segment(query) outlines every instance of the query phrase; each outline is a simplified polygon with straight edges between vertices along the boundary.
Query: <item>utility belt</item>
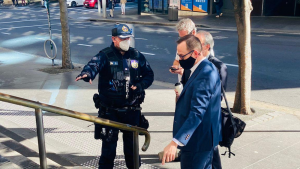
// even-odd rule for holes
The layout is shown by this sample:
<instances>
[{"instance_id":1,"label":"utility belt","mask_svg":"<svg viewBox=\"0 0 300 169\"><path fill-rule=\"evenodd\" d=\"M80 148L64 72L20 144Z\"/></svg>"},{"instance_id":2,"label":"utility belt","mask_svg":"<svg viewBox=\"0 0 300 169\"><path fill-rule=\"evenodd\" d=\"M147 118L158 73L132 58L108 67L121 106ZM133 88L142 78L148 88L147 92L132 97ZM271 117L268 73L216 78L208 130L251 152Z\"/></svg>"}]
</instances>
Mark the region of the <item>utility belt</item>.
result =
<instances>
[{"instance_id":1,"label":"utility belt","mask_svg":"<svg viewBox=\"0 0 300 169\"><path fill-rule=\"evenodd\" d=\"M127 106L118 107L114 106L109 106L101 101L101 99L99 95L98 94L94 94L93 98L94 104L95 102L95 106L98 110L98 108L103 111L106 112L111 112L109 111L118 112L125 112L130 111L141 110L143 109L139 106L141 105Z\"/></svg>"},{"instance_id":2,"label":"utility belt","mask_svg":"<svg viewBox=\"0 0 300 169\"><path fill-rule=\"evenodd\" d=\"M118 112L124 112L131 111L140 110L138 111L142 110L142 108L138 106L129 106L117 108L113 107L109 107L105 106L100 103L99 109L105 112L115 111Z\"/></svg>"}]
</instances>

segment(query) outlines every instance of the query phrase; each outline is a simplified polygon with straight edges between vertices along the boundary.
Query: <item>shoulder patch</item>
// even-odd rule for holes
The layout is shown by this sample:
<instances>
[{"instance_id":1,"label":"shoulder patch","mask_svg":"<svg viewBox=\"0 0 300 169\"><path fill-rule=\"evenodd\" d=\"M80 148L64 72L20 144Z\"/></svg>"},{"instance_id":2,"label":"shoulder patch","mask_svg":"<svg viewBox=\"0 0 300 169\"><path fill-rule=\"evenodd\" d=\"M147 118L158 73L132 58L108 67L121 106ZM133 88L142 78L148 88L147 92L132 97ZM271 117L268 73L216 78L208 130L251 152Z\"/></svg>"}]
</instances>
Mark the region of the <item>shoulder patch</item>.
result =
<instances>
[{"instance_id":1,"label":"shoulder patch","mask_svg":"<svg viewBox=\"0 0 300 169\"><path fill-rule=\"evenodd\" d=\"M131 67L135 69L139 68L138 67L138 61L136 60L131 60Z\"/></svg>"}]
</instances>

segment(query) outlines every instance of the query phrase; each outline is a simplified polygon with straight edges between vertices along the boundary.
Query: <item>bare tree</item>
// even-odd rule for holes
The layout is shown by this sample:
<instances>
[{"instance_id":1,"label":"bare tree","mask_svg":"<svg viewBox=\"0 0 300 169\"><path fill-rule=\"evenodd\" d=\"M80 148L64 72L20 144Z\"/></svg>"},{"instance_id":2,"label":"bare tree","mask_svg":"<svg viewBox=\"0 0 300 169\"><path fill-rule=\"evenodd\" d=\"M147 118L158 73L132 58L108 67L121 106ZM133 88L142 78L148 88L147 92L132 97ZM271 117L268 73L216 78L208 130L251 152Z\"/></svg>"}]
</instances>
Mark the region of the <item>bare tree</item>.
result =
<instances>
[{"instance_id":1,"label":"bare tree","mask_svg":"<svg viewBox=\"0 0 300 169\"><path fill-rule=\"evenodd\" d=\"M62 68L65 69L72 69L74 68L71 60L70 43L70 34L68 22L68 14L66 2L65 0L59 0L60 10L61 29L62 31Z\"/></svg>"},{"instance_id":2,"label":"bare tree","mask_svg":"<svg viewBox=\"0 0 300 169\"><path fill-rule=\"evenodd\" d=\"M237 26L238 36L238 47L237 51L239 68L238 75L237 85L236 89L235 98L233 109L233 111L242 114L251 114L250 104L251 92L251 73L252 69L251 50L251 30L250 15L253 8L250 0L231 0L234 6L235 18Z\"/></svg>"}]
</instances>

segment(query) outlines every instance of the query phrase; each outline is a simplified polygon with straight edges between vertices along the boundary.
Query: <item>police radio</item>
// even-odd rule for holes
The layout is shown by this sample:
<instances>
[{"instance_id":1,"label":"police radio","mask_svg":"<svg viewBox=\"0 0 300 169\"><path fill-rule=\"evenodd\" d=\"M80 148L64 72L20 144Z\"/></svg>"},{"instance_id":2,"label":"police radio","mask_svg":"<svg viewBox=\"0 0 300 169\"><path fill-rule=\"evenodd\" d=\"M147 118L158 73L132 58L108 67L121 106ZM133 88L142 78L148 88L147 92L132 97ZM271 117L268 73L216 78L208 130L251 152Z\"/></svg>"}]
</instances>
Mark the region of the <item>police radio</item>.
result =
<instances>
[{"instance_id":1,"label":"police radio","mask_svg":"<svg viewBox=\"0 0 300 169\"><path fill-rule=\"evenodd\" d=\"M125 68L124 73L124 77L126 82L125 85L126 99L130 98L129 97L129 91L130 77L130 73L128 68Z\"/></svg>"}]
</instances>

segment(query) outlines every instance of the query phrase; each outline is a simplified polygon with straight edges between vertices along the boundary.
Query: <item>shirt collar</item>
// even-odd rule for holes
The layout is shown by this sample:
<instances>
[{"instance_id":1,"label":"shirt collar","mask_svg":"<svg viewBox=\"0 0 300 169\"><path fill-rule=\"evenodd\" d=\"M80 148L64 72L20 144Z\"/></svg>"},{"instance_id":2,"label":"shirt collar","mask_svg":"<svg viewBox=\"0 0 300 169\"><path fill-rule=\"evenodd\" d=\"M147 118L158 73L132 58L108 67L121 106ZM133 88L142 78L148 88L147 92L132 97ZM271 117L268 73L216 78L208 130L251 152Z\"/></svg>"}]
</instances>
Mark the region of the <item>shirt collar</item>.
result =
<instances>
[{"instance_id":1,"label":"shirt collar","mask_svg":"<svg viewBox=\"0 0 300 169\"><path fill-rule=\"evenodd\" d=\"M193 73L203 60L207 58L205 57L202 59L190 69L191 71L190 77L191 77Z\"/></svg>"}]
</instances>

